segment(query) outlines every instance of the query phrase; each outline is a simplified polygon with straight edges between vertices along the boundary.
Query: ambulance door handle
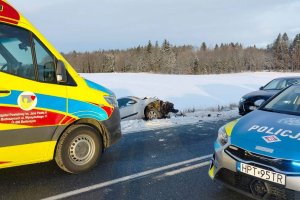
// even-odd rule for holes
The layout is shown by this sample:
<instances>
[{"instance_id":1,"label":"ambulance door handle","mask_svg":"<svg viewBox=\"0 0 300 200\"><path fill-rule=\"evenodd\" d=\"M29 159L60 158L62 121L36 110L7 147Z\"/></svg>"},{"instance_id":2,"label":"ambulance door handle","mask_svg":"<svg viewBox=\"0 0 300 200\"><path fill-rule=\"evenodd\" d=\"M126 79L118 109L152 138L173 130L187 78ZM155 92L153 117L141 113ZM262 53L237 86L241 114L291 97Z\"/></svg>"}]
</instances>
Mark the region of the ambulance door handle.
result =
<instances>
[{"instance_id":1,"label":"ambulance door handle","mask_svg":"<svg viewBox=\"0 0 300 200\"><path fill-rule=\"evenodd\" d=\"M0 97L3 97L8 96L12 93L11 92L10 90L6 90L0 89Z\"/></svg>"},{"instance_id":2,"label":"ambulance door handle","mask_svg":"<svg viewBox=\"0 0 300 200\"><path fill-rule=\"evenodd\" d=\"M8 90L0 90L0 93L3 94L10 94L10 91Z\"/></svg>"}]
</instances>

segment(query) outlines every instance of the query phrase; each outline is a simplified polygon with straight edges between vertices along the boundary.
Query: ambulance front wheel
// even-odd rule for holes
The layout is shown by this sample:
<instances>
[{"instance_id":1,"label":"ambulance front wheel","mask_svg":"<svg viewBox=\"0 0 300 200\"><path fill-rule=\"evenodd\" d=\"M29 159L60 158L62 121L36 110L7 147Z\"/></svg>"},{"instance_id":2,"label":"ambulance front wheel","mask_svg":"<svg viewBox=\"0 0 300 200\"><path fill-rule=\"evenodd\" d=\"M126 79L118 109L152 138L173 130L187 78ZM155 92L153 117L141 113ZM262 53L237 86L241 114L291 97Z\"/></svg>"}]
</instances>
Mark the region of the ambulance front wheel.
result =
<instances>
[{"instance_id":1,"label":"ambulance front wheel","mask_svg":"<svg viewBox=\"0 0 300 200\"><path fill-rule=\"evenodd\" d=\"M74 125L67 129L63 134L58 142L55 156L55 160L59 167L63 170L70 173L76 174L87 171L93 168L98 162L102 154L103 142L100 134L92 127L85 125Z\"/></svg>"}]
</instances>

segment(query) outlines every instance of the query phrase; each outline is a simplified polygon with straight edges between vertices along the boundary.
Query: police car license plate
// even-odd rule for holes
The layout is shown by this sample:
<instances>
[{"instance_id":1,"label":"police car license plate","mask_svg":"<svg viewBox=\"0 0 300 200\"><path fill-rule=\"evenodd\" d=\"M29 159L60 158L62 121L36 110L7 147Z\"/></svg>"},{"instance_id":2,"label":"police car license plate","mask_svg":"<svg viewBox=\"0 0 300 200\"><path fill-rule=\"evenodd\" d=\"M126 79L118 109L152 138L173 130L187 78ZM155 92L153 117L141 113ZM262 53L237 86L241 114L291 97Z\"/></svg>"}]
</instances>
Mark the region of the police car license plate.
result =
<instances>
[{"instance_id":1,"label":"police car license plate","mask_svg":"<svg viewBox=\"0 0 300 200\"><path fill-rule=\"evenodd\" d=\"M276 183L281 185L285 185L286 183L286 176L283 174L282 174L267 170L257 167L243 163L239 163L241 162L237 163L237 169L238 171L248 175L252 176L265 180Z\"/></svg>"}]
</instances>

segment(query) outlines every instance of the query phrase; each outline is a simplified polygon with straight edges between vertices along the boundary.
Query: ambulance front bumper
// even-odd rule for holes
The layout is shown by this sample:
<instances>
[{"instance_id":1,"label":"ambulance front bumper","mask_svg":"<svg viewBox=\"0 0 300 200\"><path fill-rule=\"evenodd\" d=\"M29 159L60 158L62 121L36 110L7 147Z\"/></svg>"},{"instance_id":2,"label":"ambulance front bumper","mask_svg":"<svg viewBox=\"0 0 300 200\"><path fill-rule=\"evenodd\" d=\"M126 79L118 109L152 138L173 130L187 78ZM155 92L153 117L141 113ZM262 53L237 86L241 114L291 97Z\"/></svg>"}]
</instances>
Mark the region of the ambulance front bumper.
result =
<instances>
[{"instance_id":1,"label":"ambulance front bumper","mask_svg":"<svg viewBox=\"0 0 300 200\"><path fill-rule=\"evenodd\" d=\"M111 116L108 120L104 121L103 124L106 129L106 133L107 139L106 148L114 144L120 139L122 135L121 130L121 121L119 108L115 108Z\"/></svg>"}]
</instances>

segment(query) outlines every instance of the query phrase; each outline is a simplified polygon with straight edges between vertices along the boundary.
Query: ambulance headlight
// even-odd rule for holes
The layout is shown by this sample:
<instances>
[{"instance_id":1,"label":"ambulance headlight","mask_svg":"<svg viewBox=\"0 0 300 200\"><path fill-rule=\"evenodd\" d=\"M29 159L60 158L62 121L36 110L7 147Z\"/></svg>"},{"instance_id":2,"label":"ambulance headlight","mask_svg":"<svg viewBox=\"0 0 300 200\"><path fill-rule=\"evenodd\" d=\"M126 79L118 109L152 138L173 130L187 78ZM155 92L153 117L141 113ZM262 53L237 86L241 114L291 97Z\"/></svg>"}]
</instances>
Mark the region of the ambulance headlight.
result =
<instances>
[{"instance_id":1,"label":"ambulance headlight","mask_svg":"<svg viewBox=\"0 0 300 200\"><path fill-rule=\"evenodd\" d=\"M226 144L227 144L228 140L228 136L225 129L225 126L223 126L219 129L218 133L218 137L217 139L219 143L223 146Z\"/></svg>"},{"instance_id":2,"label":"ambulance headlight","mask_svg":"<svg viewBox=\"0 0 300 200\"><path fill-rule=\"evenodd\" d=\"M118 103L116 97L114 96L106 96L104 97L107 102L112 106L114 107L118 107Z\"/></svg>"}]
</instances>

